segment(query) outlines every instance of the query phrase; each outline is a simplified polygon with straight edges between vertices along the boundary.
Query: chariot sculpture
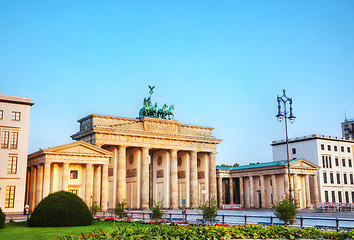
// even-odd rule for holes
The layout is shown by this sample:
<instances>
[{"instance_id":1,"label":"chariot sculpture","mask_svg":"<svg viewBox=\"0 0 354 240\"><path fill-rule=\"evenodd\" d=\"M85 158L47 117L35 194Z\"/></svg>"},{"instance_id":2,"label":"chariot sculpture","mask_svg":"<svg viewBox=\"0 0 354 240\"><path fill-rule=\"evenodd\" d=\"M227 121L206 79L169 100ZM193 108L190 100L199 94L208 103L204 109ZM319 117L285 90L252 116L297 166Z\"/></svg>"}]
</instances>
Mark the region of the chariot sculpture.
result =
<instances>
[{"instance_id":1,"label":"chariot sculpture","mask_svg":"<svg viewBox=\"0 0 354 240\"><path fill-rule=\"evenodd\" d=\"M152 104L151 97L153 93L153 88L154 90L155 86L150 86L149 84L150 92L149 90L150 95L148 98L144 98L143 107L140 109L139 114L139 118L147 117L151 117L165 119L173 119L174 117L173 110L174 112L174 105L171 105L170 107L165 103L162 108L157 110L157 102L155 102L154 107Z\"/></svg>"}]
</instances>

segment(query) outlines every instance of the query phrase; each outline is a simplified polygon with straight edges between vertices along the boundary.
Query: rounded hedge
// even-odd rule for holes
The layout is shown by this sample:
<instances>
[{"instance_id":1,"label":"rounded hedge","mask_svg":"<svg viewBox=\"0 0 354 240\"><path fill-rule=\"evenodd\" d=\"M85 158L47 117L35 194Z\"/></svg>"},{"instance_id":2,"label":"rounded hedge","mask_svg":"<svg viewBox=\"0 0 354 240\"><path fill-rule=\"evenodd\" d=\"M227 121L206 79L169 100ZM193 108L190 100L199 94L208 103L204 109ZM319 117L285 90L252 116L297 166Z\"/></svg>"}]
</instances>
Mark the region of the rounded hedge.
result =
<instances>
[{"instance_id":1,"label":"rounded hedge","mask_svg":"<svg viewBox=\"0 0 354 240\"><path fill-rule=\"evenodd\" d=\"M6 215L4 214L1 208L0 209L0 229L5 228Z\"/></svg>"},{"instance_id":2,"label":"rounded hedge","mask_svg":"<svg viewBox=\"0 0 354 240\"><path fill-rule=\"evenodd\" d=\"M83 200L76 195L72 193L64 191L61 191L50 194L39 203L36 207L34 211L28 221L28 227L48 227L71 226L83 226L92 224L92 215L88 207Z\"/></svg>"}]
</instances>

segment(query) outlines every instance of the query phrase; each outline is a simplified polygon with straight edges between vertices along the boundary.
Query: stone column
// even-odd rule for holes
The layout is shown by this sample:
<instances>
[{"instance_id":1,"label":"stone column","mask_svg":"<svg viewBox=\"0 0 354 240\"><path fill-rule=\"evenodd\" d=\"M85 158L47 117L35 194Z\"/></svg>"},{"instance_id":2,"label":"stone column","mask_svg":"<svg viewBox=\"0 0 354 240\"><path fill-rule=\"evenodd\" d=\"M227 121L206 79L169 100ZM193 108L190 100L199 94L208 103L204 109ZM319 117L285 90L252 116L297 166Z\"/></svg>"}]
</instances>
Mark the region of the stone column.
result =
<instances>
[{"instance_id":1,"label":"stone column","mask_svg":"<svg viewBox=\"0 0 354 240\"><path fill-rule=\"evenodd\" d=\"M223 177L219 177L218 180L218 187L219 195L218 193L219 197L219 208L221 208L223 204L223 188L222 188L223 186L222 181L223 183L222 178Z\"/></svg>"},{"instance_id":2,"label":"stone column","mask_svg":"<svg viewBox=\"0 0 354 240\"><path fill-rule=\"evenodd\" d=\"M239 177L239 181L240 197L240 203L242 208L244 208L245 204L244 206L244 190L243 177Z\"/></svg>"},{"instance_id":3,"label":"stone column","mask_svg":"<svg viewBox=\"0 0 354 240\"><path fill-rule=\"evenodd\" d=\"M223 196L223 203L226 204L226 181L222 181Z\"/></svg>"},{"instance_id":4,"label":"stone column","mask_svg":"<svg viewBox=\"0 0 354 240\"><path fill-rule=\"evenodd\" d=\"M293 197L295 202L296 203L300 204L300 199L298 199L298 180L296 172L294 175L293 173L293 184L294 192L293 196L294 195Z\"/></svg>"},{"instance_id":5,"label":"stone column","mask_svg":"<svg viewBox=\"0 0 354 240\"><path fill-rule=\"evenodd\" d=\"M50 162L46 162L44 166L44 170L43 183L43 198L45 198L50 192L50 184L51 186L50 179L51 168L51 164Z\"/></svg>"},{"instance_id":6,"label":"stone column","mask_svg":"<svg viewBox=\"0 0 354 240\"><path fill-rule=\"evenodd\" d=\"M186 199L187 205L186 203L186 208L190 208L191 206L191 198L190 200L191 193L190 186L191 182L190 175L191 171L190 170L191 163L190 165L190 153L188 152L187 151L185 156L186 164L185 162L186 170Z\"/></svg>"},{"instance_id":7,"label":"stone column","mask_svg":"<svg viewBox=\"0 0 354 240\"><path fill-rule=\"evenodd\" d=\"M315 206L316 208L319 203L319 195L318 180L318 176L316 173L314 176L314 194L315 202Z\"/></svg>"},{"instance_id":8,"label":"stone column","mask_svg":"<svg viewBox=\"0 0 354 240\"><path fill-rule=\"evenodd\" d=\"M209 194L217 199L217 195L216 178L216 153L212 152L209 155Z\"/></svg>"},{"instance_id":9,"label":"stone column","mask_svg":"<svg viewBox=\"0 0 354 240\"><path fill-rule=\"evenodd\" d=\"M288 199L289 197L289 180L288 175L286 172L284 175L284 189L285 195L286 197L284 198Z\"/></svg>"},{"instance_id":10,"label":"stone column","mask_svg":"<svg viewBox=\"0 0 354 240\"><path fill-rule=\"evenodd\" d=\"M305 182L306 198L306 207L309 208L311 207L310 190L310 188L309 175L305 175Z\"/></svg>"},{"instance_id":11,"label":"stone column","mask_svg":"<svg viewBox=\"0 0 354 240\"><path fill-rule=\"evenodd\" d=\"M141 196L141 200L142 208L144 209L148 209L149 207L149 185L150 187L149 180L149 148L145 148L147 147L143 148L142 149L141 173L141 191L142 195Z\"/></svg>"},{"instance_id":12,"label":"stone column","mask_svg":"<svg viewBox=\"0 0 354 240\"><path fill-rule=\"evenodd\" d=\"M87 205L90 205L91 203L91 198L93 191L93 165L91 163L87 163L89 164L86 164L86 170L85 187L85 201Z\"/></svg>"},{"instance_id":13,"label":"stone column","mask_svg":"<svg viewBox=\"0 0 354 240\"><path fill-rule=\"evenodd\" d=\"M30 175L30 183L29 202L30 208L32 212L35 206L35 202L36 184L36 178L35 176L36 166L31 166Z\"/></svg>"},{"instance_id":14,"label":"stone column","mask_svg":"<svg viewBox=\"0 0 354 240\"><path fill-rule=\"evenodd\" d=\"M198 152L194 151L192 152L191 153L191 161L190 176L191 182L190 186L191 192L191 207L193 208L197 208L198 206L198 188L197 169L197 153Z\"/></svg>"},{"instance_id":15,"label":"stone column","mask_svg":"<svg viewBox=\"0 0 354 240\"><path fill-rule=\"evenodd\" d=\"M62 173L62 190L64 191L68 191L68 187L69 175L69 163L64 162L63 164Z\"/></svg>"},{"instance_id":16,"label":"stone column","mask_svg":"<svg viewBox=\"0 0 354 240\"><path fill-rule=\"evenodd\" d=\"M101 165L97 165L99 166L94 166L94 170L93 187L93 201L98 202L96 203L101 204L100 200L101 198L101 185L102 187L101 178Z\"/></svg>"},{"instance_id":17,"label":"stone column","mask_svg":"<svg viewBox=\"0 0 354 240\"><path fill-rule=\"evenodd\" d=\"M107 209L108 195L108 164L104 164L102 168L102 181L101 198L102 199L101 201L102 209L105 210Z\"/></svg>"},{"instance_id":18,"label":"stone column","mask_svg":"<svg viewBox=\"0 0 354 240\"><path fill-rule=\"evenodd\" d=\"M38 166L37 164L37 168L36 185L36 190L35 205L37 205L42 199L42 190L43 184L42 186L43 181L42 176L43 178L42 167L44 165L39 164Z\"/></svg>"},{"instance_id":19,"label":"stone column","mask_svg":"<svg viewBox=\"0 0 354 240\"><path fill-rule=\"evenodd\" d=\"M277 202L278 201L277 190L276 177L274 173L272 176L271 174L272 184L272 189L273 203Z\"/></svg>"},{"instance_id":20,"label":"stone column","mask_svg":"<svg viewBox=\"0 0 354 240\"><path fill-rule=\"evenodd\" d=\"M123 200L127 201L126 196L126 146L120 146L118 150L118 202L122 202Z\"/></svg>"},{"instance_id":21,"label":"stone column","mask_svg":"<svg viewBox=\"0 0 354 240\"><path fill-rule=\"evenodd\" d=\"M264 179L264 175L260 175L260 186L261 190L260 188L261 192L260 190L261 196L261 200L260 204L262 207L263 208L267 207L265 205L265 188Z\"/></svg>"},{"instance_id":22,"label":"stone column","mask_svg":"<svg viewBox=\"0 0 354 240\"><path fill-rule=\"evenodd\" d=\"M113 197L112 208L115 208L117 201L118 195L117 197L118 181L118 147L116 147L114 148L113 165Z\"/></svg>"},{"instance_id":23,"label":"stone column","mask_svg":"<svg viewBox=\"0 0 354 240\"><path fill-rule=\"evenodd\" d=\"M171 151L171 155L170 162L171 163L170 168L170 189L171 195L170 193L171 203L171 208L176 209L178 209L178 187L177 168L177 151L176 149L172 149Z\"/></svg>"},{"instance_id":24,"label":"stone column","mask_svg":"<svg viewBox=\"0 0 354 240\"><path fill-rule=\"evenodd\" d=\"M233 178L230 178L229 181L229 185L230 199L230 204L234 204L234 193L233 182Z\"/></svg>"},{"instance_id":25,"label":"stone column","mask_svg":"<svg viewBox=\"0 0 354 240\"><path fill-rule=\"evenodd\" d=\"M255 208L254 201L254 190L253 177L251 176L249 176L250 188L249 186L250 192L250 208Z\"/></svg>"}]
</instances>

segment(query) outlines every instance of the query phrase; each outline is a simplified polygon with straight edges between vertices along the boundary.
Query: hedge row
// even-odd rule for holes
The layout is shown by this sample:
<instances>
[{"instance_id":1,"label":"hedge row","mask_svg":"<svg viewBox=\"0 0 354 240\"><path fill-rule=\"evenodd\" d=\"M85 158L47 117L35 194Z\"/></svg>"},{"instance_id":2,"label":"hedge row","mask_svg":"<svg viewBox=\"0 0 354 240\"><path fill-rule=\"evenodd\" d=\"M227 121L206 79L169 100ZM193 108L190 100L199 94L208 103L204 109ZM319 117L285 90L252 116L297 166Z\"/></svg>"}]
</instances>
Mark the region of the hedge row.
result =
<instances>
[{"instance_id":1,"label":"hedge row","mask_svg":"<svg viewBox=\"0 0 354 240\"><path fill-rule=\"evenodd\" d=\"M230 227L218 226L206 226L202 227L194 226L182 226L160 225L153 225L145 227L139 227L134 225L134 223L128 227L118 227L110 231L99 229L86 234L76 235L69 235L61 239L75 240L82 239L163 239L177 239L181 240L186 239L250 239L293 239L297 238L306 239L316 239L320 238L329 239L354 239L354 231L346 232L324 231L313 228L296 228L281 226L271 226L265 227L257 225L237 226Z\"/></svg>"}]
</instances>

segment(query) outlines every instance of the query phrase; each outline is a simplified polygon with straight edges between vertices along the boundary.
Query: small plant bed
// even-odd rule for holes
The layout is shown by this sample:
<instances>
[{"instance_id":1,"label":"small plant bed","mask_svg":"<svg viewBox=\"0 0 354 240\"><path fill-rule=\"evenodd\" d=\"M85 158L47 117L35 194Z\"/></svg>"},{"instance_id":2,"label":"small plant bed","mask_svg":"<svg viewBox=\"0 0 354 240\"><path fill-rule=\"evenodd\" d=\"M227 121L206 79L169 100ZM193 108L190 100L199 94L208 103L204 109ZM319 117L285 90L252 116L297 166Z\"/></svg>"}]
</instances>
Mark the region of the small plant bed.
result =
<instances>
[{"instance_id":1,"label":"small plant bed","mask_svg":"<svg viewBox=\"0 0 354 240\"><path fill-rule=\"evenodd\" d=\"M257 225L235 226L221 225L217 224L213 226L183 226L162 224L146 225L137 226L135 222L129 225L118 225L114 230L97 229L89 233L84 234L72 235L72 234L60 239L74 240L83 239L172 239L170 240L177 239L181 240L186 239L270 239L293 239L297 238L306 239L316 239L320 238L327 239L354 239L354 231L346 232L323 231L313 228L296 228L284 226L269 226L265 227Z\"/></svg>"}]
</instances>

